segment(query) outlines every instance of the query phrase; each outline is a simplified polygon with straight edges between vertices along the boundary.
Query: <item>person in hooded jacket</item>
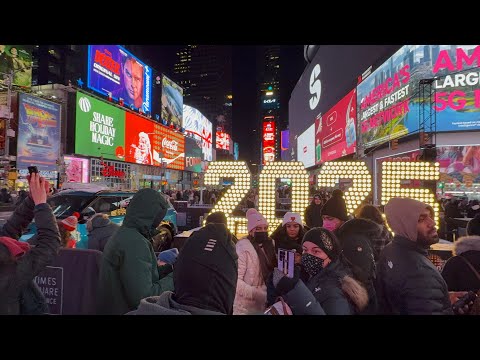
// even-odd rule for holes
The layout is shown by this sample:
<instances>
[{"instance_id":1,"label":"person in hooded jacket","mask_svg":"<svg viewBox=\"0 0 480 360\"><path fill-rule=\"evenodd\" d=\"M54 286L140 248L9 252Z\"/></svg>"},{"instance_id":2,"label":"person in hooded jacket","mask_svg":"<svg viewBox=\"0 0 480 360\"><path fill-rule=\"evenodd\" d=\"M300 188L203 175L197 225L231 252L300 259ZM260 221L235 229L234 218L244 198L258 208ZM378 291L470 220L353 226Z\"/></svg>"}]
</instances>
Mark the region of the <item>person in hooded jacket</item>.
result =
<instances>
[{"instance_id":1,"label":"person in hooded jacket","mask_svg":"<svg viewBox=\"0 0 480 360\"><path fill-rule=\"evenodd\" d=\"M236 244L236 249L238 257L238 276L237 287L234 304L234 315L241 315L262 313L266 306L267 296L267 291L266 284L270 275L277 263L273 241L268 235L268 223L264 216L254 209L247 210L247 224L248 236L239 240Z\"/></svg>"},{"instance_id":2,"label":"person in hooded jacket","mask_svg":"<svg viewBox=\"0 0 480 360\"><path fill-rule=\"evenodd\" d=\"M107 242L112 236L120 227L119 225L112 222L109 218L107 214L96 214L88 220L86 226L88 233L88 248L91 249L98 250L103 252Z\"/></svg>"},{"instance_id":3,"label":"person in hooded jacket","mask_svg":"<svg viewBox=\"0 0 480 360\"><path fill-rule=\"evenodd\" d=\"M53 262L61 246L59 230L51 208L46 202L48 191L48 182L37 173L27 177L30 185L30 194L17 208L0 231L0 315L39 315L48 312L48 308L45 298L36 284L34 279L45 267ZM37 227L37 234L32 237L29 242L21 242L17 240L23 231L34 217Z\"/></svg>"},{"instance_id":4,"label":"person in hooded jacket","mask_svg":"<svg viewBox=\"0 0 480 360\"><path fill-rule=\"evenodd\" d=\"M480 215L478 215L467 223L467 236L459 238L454 244L453 256L446 263L442 271L442 275L448 286L448 291L471 291L478 292L480 289Z\"/></svg>"},{"instance_id":5,"label":"person in hooded jacket","mask_svg":"<svg viewBox=\"0 0 480 360\"><path fill-rule=\"evenodd\" d=\"M379 237L382 232L381 227L372 221L365 219L353 219L344 223L338 231L338 237L342 250L342 257L345 263L349 266L354 278L360 282L366 289L368 293L368 306L358 313L364 315L373 315L377 313L378 309L378 303L375 289L376 267L374 255L374 251L371 244L372 240Z\"/></svg>"},{"instance_id":6,"label":"person in hooded jacket","mask_svg":"<svg viewBox=\"0 0 480 360\"><path fill-rule=\"evenodd\" d=\"M237 282L237 256L232 235L225 224L212 222L194 233L185 243L176 260L173 273L174 283L174 291L165 291L159 296L150 296L141 300L137 310L128 313L128 315L232 315Z\"/></svg>"},{"instance_id":7,"label":"person in hooded jacket","mask_svg":"<svg viewBox=\"0 0 480 360\"><path fill-rule=\"evenodd\" d=\"M353 277L349 268L341 259L341 247L335 235L331 232L323 228L313 228L305 234L302 245L303 250L301 266L295 266L294 278L289 278L276 268L274 269L273 282L276 290L290 307L294 315L352 315L363 311L368 306L368 293L361 283Z\"/></svg>"},{"instance_id":8,"label":"person in hooded jacket","mask_svg":"<svg viewBox=\"0 0 480 360\"><path fill-rule=\"evenodd\" d=\"M309 204L305 210L304 216L306 225L310 228L317 227L323 227L322 210L323 203L322 202L322 198L320 194L315 194L310 205Z\"/></svg>"},{"instance_id":9,"label":"person in hooded jacket","mask_svg":"<svg viewBox=\"0 0 480 360\"><path fill-rule=\"evenodd\" d=\"M395 234L393 241L382 250L377 266L377 282L376 287L380 313L396 315L426 315L439 314L449 315L453 314L447 285L436 267L427 257L429 247L439 241L434 219L434 211L430 206L422 202L408 198L391 198L385 207L385 212L389 226Z\"/></svg>"},{"instance_id":10,"label":"person in hooded jacket","mask_svg":"<svg viewBox=\"0 0 480 360\"><path fill-rule=\"evenodd\" d=\"M382 216L382 214L378 208L370 204L366 204L361 207L358 214L358 218L366 219L372 221L381 227L381 232L379 235L377 230L373 226L369 226L373 231L369 235L370 242L374 252L375 261L377 261L380 253L383 249L393 238L391 233L388 229ZM368 226L367 223L365 223L365 226Z\"/></svg>"},{"instance_id":11,"label":"person in hooded jacket","mask_svg":"<svg viewBox=\"0 0 480 360\"><path fill-rule=\"evenodd\" d=\"M323 223L322 227L336 234L337 230L343 225L343 223L349 220L348 214L345 201L343 197L343 192L339 189L335 189L332 193L331 197L324 205L322 209L322 213Z\"/></svg>"},{"instance_id":12,"label":"person in hooded jacket","mask_svg":"<svg viewBox=\"0 0 480 360\"><path fill-rule=\"evenodd\" d=\"M160 193L150 188L146 188L139 191L134 195L128 207L123 223L118 230L108 241L104 249L99 279L97 299L97 314L124 314L137 308L141 299L151 296L161 294L163 290L160 278L159 272L166 274L159 269L151 241L152 237L157 234L157 228L167 212L168 204Z\"/></svg>"}]
</instances>

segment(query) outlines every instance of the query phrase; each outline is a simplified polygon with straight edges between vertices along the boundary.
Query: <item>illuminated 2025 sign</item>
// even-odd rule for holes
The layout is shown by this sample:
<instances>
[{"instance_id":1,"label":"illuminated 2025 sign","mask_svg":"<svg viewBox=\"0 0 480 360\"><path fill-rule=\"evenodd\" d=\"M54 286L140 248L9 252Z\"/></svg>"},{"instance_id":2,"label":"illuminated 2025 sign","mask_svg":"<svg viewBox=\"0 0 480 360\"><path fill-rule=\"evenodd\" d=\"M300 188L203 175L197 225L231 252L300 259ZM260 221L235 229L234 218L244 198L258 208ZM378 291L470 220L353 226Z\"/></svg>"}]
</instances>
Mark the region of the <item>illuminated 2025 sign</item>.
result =
<instances>
[{"instance_id":1,"label":"illuminated 2025 sign","mask_svg":"<svg viewBox=\"0 0 480 360\"><path fill-rule=\"evenodd\" d=\"M271 162L266 165L260 174L259 210L269 221L269 231L273 232L283 219L275 217L275 207L276 179L287 178L292 179L292 211L303 214L308 204L308 174L301 162ZM439 179L439 164L427 162L383 162L382 175L382 205L386 204L391 197L405 197L415 199L428 204L435 210L435 220L438 226L438 205L435 200L435 196L430 190L421 188L401 188L401 180L426 180L434 181ZM222 211L226 214L229 230L234 231L236 227L237 233L243 234L247 233L245 217L235 217L231 214L245 196L250 188L251 174L245 162L237 161L211 162L205 176L205 185L218 185L222 178L234 178L234 183L225 193L215 205L211 212ZM344 195L348 212L352 215L370 193L372 189L372 179L365 162L361 161L326 162L318 175L318 187L333 187L342 179L352 179L352 184Z\"/></svg>"}]
</instances>

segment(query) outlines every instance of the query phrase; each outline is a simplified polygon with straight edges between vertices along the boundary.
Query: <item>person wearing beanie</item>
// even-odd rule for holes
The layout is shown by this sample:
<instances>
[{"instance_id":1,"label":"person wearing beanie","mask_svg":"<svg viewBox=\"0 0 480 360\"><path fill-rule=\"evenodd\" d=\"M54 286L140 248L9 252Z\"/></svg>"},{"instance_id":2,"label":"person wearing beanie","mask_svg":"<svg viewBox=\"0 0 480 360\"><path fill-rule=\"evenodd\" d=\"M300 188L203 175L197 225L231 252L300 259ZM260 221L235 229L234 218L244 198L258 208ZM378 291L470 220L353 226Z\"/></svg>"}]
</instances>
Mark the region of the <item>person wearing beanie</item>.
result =
<instances>
[{"instance_id":1,"label":"person wearing beanie","mask_svg":"<svg viewBox=\"0 0 480 360\"><path fill-rule=\"evenodd\" d=\"M62 226L68 231L74 231L77 229L78 221L80 215L78 212L74 212L73 215L66 218L62 220L61 221Z\"/></svg>"},{"instance_id":2,"label":"person wearing beanie","mask_svg":"<svg viewBox=\"0 0 480 360\"><path fill-rule=\"evenodd\" d=\"M308 228L319 227L323 227L322 210L322 198L320 194L315 194L310 205L308 205L304 212L305 222Z\"/></svg>"},{"instance_id":3,"label":"person wearing beanie","mask_svg":"<svg viewBox=\"0 0 480 360\"><path fill-rule=\"evenodd\" d=\"M301 266L296 266L293 278L286 277L279 269L274 269L273 282L276 289L290 307L294 315L352 315L362 311L368 305L368 296L367 291L360 282L353 278L349 269L341 259L341 247L335 235L331 232L323 228L315 228L308 231L304 236L302 245L303 251L301 262Z\"/></svg>"},{"instance_id":4,"label":"person wearing beanie","mask_svg":"<svg viewBox=\"0 0 480 360\"><path fill-rule=\"evenodd\" d=\"M367 228L374 230L369 237L372 248L374 252L375 261L377 261L379 257L380 253L387 244L390 243L393 237L391 233L386 226L385 221L379 209L373 205L369 204L366 204L361 207L358 214L358 218L370 220L379 225L382 231L378 235L375 227L367 225Z\"/></svg>"},{"instance_id":5,"label":"person wearing beanie","mask_svg":"<svg viewBox=\"0 0 480 360\"><path fill-rule=\"evenodd\" d=\"M59 229L61 240L61 244L63 248L75 248L76 246L76 241L73 237L71 233L71 231L67 230L62 221L63 220L57 220L57 224Z\"/></svg>"},{"instance_id":6,"label":"person wearing beanie","mask_svg":"<svg viewBox=\"0 0 480 360\"><path fill-rule=\"evenodd\" d=\"M141 300L149 296L159 295L165 290L162 286L157 261L152 244L152 239L158 232L157 228L167 212L168 204L160 193L149 187L138 191L130 201L123 223L107 242L103 252L97 295L97 314L122 315L137 308Z\"/></svg>"},{"instance_id":7,"label":"person wearing beanie","mask_svg":"<svg viewBox=\"0 0 480 360\"><path fill-rule=\"evenodd\" d=\"M253 208L246 211L248 236L239 240L236 244L236 250L238 257L238 277L237 286L234 304L234 315L253 314L263 312L266 306L267 294L266 284L270 275L277 263L275 250L273 241L268 235L268 223L264 216Z\"/></svg>"},{"instance_id":8,"label":"person wearing beanie","mask_svg":"<svg viewBox=\"0 0 480 360\"><path fill-rule=\"evenodd\" d=\"M219 223L223 224L227 226L228 225L227 220L227 219L224 213L220 211L216 211L218 212L214 212L208 215L206 219L206 224L213 223Z\"/></svg>"},{"instance_id":9,"label":"person wearing beanie","mask_svg":"<svg viewBox=\"0 0 480 360\"><path fill-rule=\"evenodd\" d=\"M128 313L128 315L232 315L238 275L237 276L238 259L230 230L222 223L209 223L191 236L186 242L178 256L174 266L173 276L174 282L174 291L164 291L160 296L150 296L141 300L137 310Z\"/></svg>"},{"instance_id":10,"label":"person wearing beanie","mask_svg":"<svg viewBox=\"0 0 480 360\"><path fill-rule=\"evenodd\" d=\"M119 225L112 222L109 218L107 214L96 214L88 220L86 224L86 228L88 232L88 249L92 249L97 250L103 252L107 242L112 236L120 227Z\"/></svg>"},{"instance_id":11,"label":"person wearing beanie","mask_svg":"<svg viewBox=\"0 0 480 360\"><path fill-rule=\"evenodd\" d=\"M335 233L340 226L345 222L349 220L346 206L342 191L336 188L332 193L332 197L325 203L322 209L322 213L323 225L324 228Z\"/></svg>"},{"instance_id":12,"label":"person wearing beanie","mask_svg":"<svg viewBox=\"0 0 480 360\"><path fill-rule=\"evenodd\" d=\"M480 215L476 215L467 225L467 236L461 237L454 243L453 255L446 263L442 271L442 275L446 282L449 291L471 291L478 292L480 289Z\"/></svg>"},{"instance_id":13,"label":"person wearing beanie","mask_svg":"<svg viewBox=\"0 0 480 360\"><path fill-rule=\"evenodd\" d=\"M0 315L40 315L48 312L48 306L44 296L34 280L47 266L52 264L61 246L59 230L52 209L47 202L49 183L37 173L33 173L27 177L29 183L30 193L16 208L14 212L0 229ZM37 233L25 243L17 240L21 235L23 231L34 218L37 228Z\"/></svg>"},{"instance_id":14,"label":"person wearing beanie","mask_svg":"<svg viewBox=\"0 0 480 360\"><path fill-rule=\"evenodd\" d=\"M378 309L378 303L374 284L376 277L376 267L373 246L374 240L379 238L382 233L382 228L374 222L366 219L353 219L344 223L338 231L338 237L342 250L342 259L349 267L354 278L364 286L368 294L368 306L359 314L369 315L373 315L377 313Z\"/></svg>"},{"instance_id":15,"label":"person wearing beanie","mask_svg":"<svg viewBox=\"0 0 480 360\"><path fill-rule=\"evenodd\" d=\"M389 225L395 235L392 241L381 251L377 266L377 285L376 289L379 303L379 311L383 314L416 315L425 314L453 314L447 286L438 269L428 258L428 248L439 241L435 225L433 209L425 203L409 198L391 198L385 206L385 214Z\"/></svg>"}]
</instances>

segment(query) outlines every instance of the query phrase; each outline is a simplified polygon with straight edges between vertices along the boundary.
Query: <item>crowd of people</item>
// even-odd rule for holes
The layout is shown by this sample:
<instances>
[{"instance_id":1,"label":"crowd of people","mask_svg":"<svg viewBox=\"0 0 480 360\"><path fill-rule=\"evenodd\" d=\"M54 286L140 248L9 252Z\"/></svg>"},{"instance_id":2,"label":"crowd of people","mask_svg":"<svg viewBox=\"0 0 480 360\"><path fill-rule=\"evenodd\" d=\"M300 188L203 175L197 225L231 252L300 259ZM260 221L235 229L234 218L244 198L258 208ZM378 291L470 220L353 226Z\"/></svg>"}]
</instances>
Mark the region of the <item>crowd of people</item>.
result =
<instances>
[{"instance_id":1,"label":"crowd of people","mask_svg":"<svg viewBox=\"0 0 480 360\"><path fill-rule=\"evenodd\" d=\"M316 195L304 214L287 212L278 228L271 229L267 218L252 206L246 213L248 233L238 239L228 229L226 215L218 211L209 215L204 226L190 236L183 245L155 254L151 241L169 206L163 195L152 189L142 189L135 194L130 202L122 225L112 224L108 218L99 213L88 220L89 241L102 252L98 289L96 294L97 314L118 315L251 315L260 314L319 315L357 315L478 314L480 303L475 294L480 290L480 214L468 223L467 236L455 242L454 256L449 259L441 273L428 258L429 247L439 241L432 208L426 204L409 198L392 198L385 207L385 216L373 205L363 205L355 216L348 214L342 191L336 190L329 196ZM47 302L33 279L52 262L62 247L69 248L79 219L76 215L57 221L47 201L50 191L47 182L36 173L28 178L30 191L0 231L0 314L43 314L48 312ZM17 241L24 228L34 219L37 225L38 233L27 242ZM284 253L292 254L292 268L287 272L280 264Z\"/></svg>"}]
</instances>

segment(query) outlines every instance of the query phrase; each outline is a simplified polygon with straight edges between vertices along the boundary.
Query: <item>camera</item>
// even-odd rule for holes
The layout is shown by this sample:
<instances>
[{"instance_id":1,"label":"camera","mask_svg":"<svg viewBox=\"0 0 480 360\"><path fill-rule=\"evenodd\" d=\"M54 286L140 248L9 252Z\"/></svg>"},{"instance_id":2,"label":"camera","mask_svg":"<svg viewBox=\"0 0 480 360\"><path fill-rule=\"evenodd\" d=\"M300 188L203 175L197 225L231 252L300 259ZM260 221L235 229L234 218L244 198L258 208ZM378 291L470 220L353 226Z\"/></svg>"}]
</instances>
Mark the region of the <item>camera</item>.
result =
<instances>
[{"instance_id":1,"label":"camera","mask_svg":"<svg viewBox=\"0 0 480 360\"><path fill-rule=\"evenodd\" d=\"M472 302L477 298L477 294L473 291L469 291L468 293L458 299L452 306L452 308L455 314L459 313L459 309L463 309L464 305L468 305Z\"/></svg>"}]
</instances>

